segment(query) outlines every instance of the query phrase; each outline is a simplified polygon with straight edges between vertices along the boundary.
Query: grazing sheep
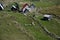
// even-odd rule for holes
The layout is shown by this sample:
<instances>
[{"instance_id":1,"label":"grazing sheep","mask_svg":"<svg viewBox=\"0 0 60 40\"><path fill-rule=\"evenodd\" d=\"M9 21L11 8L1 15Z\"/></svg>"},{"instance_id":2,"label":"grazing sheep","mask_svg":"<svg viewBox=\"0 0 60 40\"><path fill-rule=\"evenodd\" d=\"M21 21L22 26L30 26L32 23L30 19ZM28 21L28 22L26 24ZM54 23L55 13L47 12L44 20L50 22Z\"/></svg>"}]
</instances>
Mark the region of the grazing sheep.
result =
<instances>
[{"instance_id":1,"label":"grazing sheep","mask_svg":"<svg viewBox=\"0 0 60 40\"><path fill-rule=\"evenodd\" d=\"M19 11L19 6L16 2L15 5L12 5L11 10L14 11Z\"/></svg>"},{"instance_id":2,"label":"grazing sheep","mask_svg":"<svg viewBox=\"0 0 60 40\"><path fill-rule=\"evenodd\" d=\"M51 20L52 19L52 15L45 14L42 20Z\"/></svg>"},{"instance_id":3,"label":"grazing sheep","mask_svg":"<svg viewBox=\"0 0 60 40\"><path fill-rule=\"evenodd\" d=\"M0 10L4 10L4 8L2 4L0 4Z\"/></svg>"},{"instance_id":4,"label":"grazing sheep","mask_svg":"<svg viewBox=\"0 0 60 40\"><path fill-rule=\"evenodd\" d=\"M16 6L12 5L11 9L12 11L16 11L17 10Z\"/></svg>"},{"instance_id":5,"label":"grazing sheep","mask_svg":"<svg viewBox=\"0 0 60 40\"><path fill-rule=\"evenodd\" d=\"M32 4L28 7L31 9L30 12L35 12L36 8L37 7L33 4Z\"/></svg>"},{"instance_id":6,"label":"grazing sheep","mask_svg":"<svg viewBox=\"0 0 60 40\"><path fill-rule=\"evenodd\" d=\"M21 10L24 14L25 13L29 10L26 8L29 8L29 6L26 2L26 4L24 4Z\"/></svg>"}]
</instances>

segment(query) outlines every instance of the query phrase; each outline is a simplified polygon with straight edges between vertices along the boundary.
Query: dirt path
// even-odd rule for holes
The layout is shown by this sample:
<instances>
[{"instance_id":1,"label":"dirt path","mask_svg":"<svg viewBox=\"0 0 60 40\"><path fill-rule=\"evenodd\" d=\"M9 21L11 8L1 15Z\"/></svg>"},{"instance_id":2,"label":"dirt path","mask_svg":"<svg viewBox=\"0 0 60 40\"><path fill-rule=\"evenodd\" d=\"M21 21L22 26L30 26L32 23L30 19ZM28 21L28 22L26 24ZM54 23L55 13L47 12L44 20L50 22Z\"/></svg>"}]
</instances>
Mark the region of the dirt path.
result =
<instances>
[{"instance_id":1,"label":"dirt path","mask_svg":"<svg viewBox=\"0 0 60 40\"><path fill-rule=\"evenodd\" d=\"M50 32L51 31L47 31L49 30L41 24L38 20L33 17L29 17L31 18L36 22L37 22L40 27L42 28L45 33L51 37L56 39L59 40L60 38L59 36L55 34Z\"/></svg>"}]
</instances>

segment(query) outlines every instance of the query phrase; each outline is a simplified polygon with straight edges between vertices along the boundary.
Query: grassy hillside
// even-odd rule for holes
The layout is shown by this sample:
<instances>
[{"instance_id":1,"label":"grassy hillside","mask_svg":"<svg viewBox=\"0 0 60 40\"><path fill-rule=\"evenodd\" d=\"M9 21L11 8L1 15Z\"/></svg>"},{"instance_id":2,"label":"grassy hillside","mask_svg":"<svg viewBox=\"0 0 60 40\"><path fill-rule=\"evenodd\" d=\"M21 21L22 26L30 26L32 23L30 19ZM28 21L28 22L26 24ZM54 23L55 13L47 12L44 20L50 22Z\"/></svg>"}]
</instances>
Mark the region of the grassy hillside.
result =
<instances>
[{"instance_id":1,"label":"grassy hillside","mask_svg":"<svg viewBox=\"0 0 60 40\"><path fill-rule=\"evenodd\" d=\"M0 35L0 40L45 40L43 39L48 40L53 40L55 39L51 38L43 32L42 31L40 27L36 24L36 26L30 25L24 25L27 24L31 24L32 21L33 20L19 13L9 12L1 12L0 15L0 33L1 37Z\"/></svg>"},{"instance_id":2,"label":"grassy hillside","mask_svg":"<svg viewBox=\"0 0 60 40\"><path fill-rule=\"evenodd\" d=\"M60 36L60 30L59 32L60 28L60 23L59 19L54 18L50 21L44 21L40 19L44 17L40 16L36 19L39 21L39 22L51 32L59 36Z\"/></svg>"},{"instance_id":3,"label":"grassy hillside","mask_svg":"<svg viewBox=\"0 0 60 40\"><path fill-rule=\"evenodd\" d=\"M4 11L0 11L0 40L57 40L53 38L46 34L38 24L37 22L36 22L28 16L24 16L23 14L16 12L9 11L9 9L7 6ZM48 13L54 14L60 16L60 6L54 6L56 5L52 2L42 1L44 2L31 2L24 0L8 0L10 1L6 0L2 0L4 1L0 0L0 2L4 3L3 4L8 6L8 4L12 4L13 2L17 2L20 6L21 7L20 1L21 3L23 1L24 4L26 2L30 3L34 3L36 6L38 8L40 12L35 16L39 16L35 18L45 27L51 32L59 36L60 36L60 30L59 32L60 28L60 19L56 18L54 18L50 21L42 21L41 19L43 16L43 14ZM33 20L35 23L35 25L32 24ZM29 16L33 16L31 15L36 13L33 13ZM39 8L43 9L41 11ZM6 10L6 8L7 8L7 9ZM29 14L28 13L28 15L29 15Z\"/></svg>"}]
</instances>

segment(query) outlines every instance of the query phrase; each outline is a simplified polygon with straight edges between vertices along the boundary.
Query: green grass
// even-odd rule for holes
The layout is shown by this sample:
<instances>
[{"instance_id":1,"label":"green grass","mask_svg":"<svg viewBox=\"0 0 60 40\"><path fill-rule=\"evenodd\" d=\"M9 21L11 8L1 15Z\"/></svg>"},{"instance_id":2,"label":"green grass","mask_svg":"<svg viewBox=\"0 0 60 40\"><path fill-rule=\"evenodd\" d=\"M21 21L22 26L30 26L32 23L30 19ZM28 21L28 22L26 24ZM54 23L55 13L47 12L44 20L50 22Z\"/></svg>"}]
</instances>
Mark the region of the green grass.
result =
<instances>
[{"instance_id":1,"label":"green grass","mask_svg":"<svg viewBox=\"0 0 60 40\"><path fill-rule=\"evenodd\" d=\"M52 2L32 2L38 7L43 7L41 8L49 7L55 4Z\"/></svg>"},{"instance_id":2,"label":"green grass","mask_svg":"<svg viewBox=\"0 0 60 40\"><path fill-rule=\"evenodd\" d=\"M0 40L30 40L30 38L29 37L27 37L27 35L24 34L21 30L17 29L18 26L15 23L14 24L12 18L10 18L10 15L7 15L6 13L0 13L1 15L0 16L2 16L0 19L0 22L1 24L0 24ZM6 14L6 16L5 15ZM3 16L2 15L3 15ZM7 17L6 17L7 16Z\"/></svg>"},{"instance_id":3,"label":"green grass","mask_svg":"<svg viewBox=\"0 0 60 40\"><path fill-rule=\"evenodd\" d=\"M27 24L31 24L32 21L33 20L25 16L24 15L17 12L8 12L4 11L6 12L1 12L0 15L0 40L33 40L31 37L34 37L35 40L54 40L54 39L49 37L48 35L43 32L41 28L37 25L37 24L36 22L36 26L30 25L24 25ZM27 34L26 35L24 31L27 30ZM29 37L28 34L31 35L33 36ZM18 22L16 25L15 21ZM19 26L18 24L19 22ZM20 27L20 25L21 25L21 26ZM23 28L23 29L22 30L22 28ZM25 29L26 30L24 30L24 29Z\"/></svg>"},{"instance_id":4,"label":"green grass","mask_svg":"<svg viewBox=\"0 0 60 40\"><path fill-rule=\"evenodd\" d=\"M24 16L23 14L16 12L9 11L8 8L3 11L0 11L0 40L54 40L56 39L52 38L46 34L36 22L35 23L36 25L35 26L31 24L31 23L33 20L27 16ZM42 23L42 25L46 27L49 31L56 34L60 36L60 30L59 32L60 28L60 23L59 23L55 20L54 19L50 21L44 21L40 20L42 16L41 14L41 17L39 13L39 17L35 19L39 20L40 23ZM54 5L54 3L48 2L33 2L36 6L37 8L40 7L44 8L49 7L53 5ZM32 25L24 25L26 24L30 24ZM58 19L57 20L60 22ZM43 11L43 13L44 13L44 12ZM33 38L35 39L32 39Z\"/></svg>"},{"instance_id":5,"label":"green grass","mask_svg":"<svg viewBox=\"0 0 60 40\"><path fill-rule=\"evenodd\" d=\"M40 17L40 16L36 19L39 20L41 24L45 27L51 32L59 36L60 36L60 30L59 32L60 28L60 22L59 24L60 21L58 20L56 21L55 19L57 18L53 18L53 19L49 21L44 21L40 19L44 17Z\"/></svg>"}]
</instances>

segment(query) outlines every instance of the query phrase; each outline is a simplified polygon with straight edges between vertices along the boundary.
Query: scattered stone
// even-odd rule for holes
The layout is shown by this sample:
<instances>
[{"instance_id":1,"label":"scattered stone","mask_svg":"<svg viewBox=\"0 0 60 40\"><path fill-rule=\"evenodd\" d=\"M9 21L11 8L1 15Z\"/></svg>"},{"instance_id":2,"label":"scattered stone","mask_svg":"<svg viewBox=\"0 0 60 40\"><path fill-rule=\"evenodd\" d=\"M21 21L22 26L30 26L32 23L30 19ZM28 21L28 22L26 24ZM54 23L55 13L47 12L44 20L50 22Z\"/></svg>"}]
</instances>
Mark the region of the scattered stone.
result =
<instances>
[{"instance_id":1,"label":"scattered stone","mask_svg":"<svg viewBox=\"0 0 60 40\"><path fill-rule=\"evenodd\" d=\"M35 23L33 21L32 24L33 25L35 26Z\"/></svg>"},{"instance_id":2,"label":"scattered stone","mask_svg":"<svg viewBox=\"0 0 60 40\"><path fill-rule=\"evenodd\" d=\"M32 25L30 24L25 24L25 26Z\"/></svg>"}]
</instances>

